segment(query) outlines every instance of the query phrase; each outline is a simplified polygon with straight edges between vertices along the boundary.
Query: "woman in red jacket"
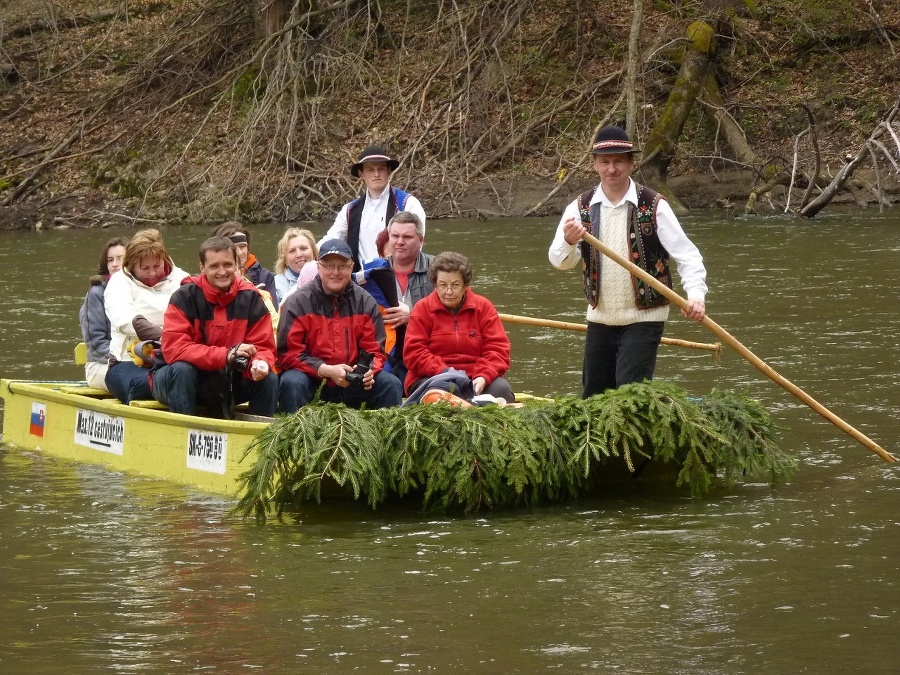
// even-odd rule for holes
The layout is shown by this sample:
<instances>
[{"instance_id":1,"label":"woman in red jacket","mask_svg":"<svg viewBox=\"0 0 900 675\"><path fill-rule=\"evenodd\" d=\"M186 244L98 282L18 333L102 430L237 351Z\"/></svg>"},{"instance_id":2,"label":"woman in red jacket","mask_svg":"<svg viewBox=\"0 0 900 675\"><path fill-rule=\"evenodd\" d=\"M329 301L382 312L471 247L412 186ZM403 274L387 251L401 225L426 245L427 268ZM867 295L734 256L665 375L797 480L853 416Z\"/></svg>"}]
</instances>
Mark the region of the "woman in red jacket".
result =
<instances>
[{"instance_id":1,"label":"woman in red jacket","mask_svg":"<svg viewBox=\"0 0 900 675\"><path fill-rule=\"evenodd\" d=\"M507 380L503 377L510 367L510 343L494 305L488 299L471 291L472 270L467 257L453 252L444 252L437 256L429 267L429 276L435 290L414 306L407 329L403 360L409 368L405 383L407 393L411 393L424 380L452 369L464 371L470 380L475 394L488 394L513 403L514 395Z\"/></svg>"}]
</instances>

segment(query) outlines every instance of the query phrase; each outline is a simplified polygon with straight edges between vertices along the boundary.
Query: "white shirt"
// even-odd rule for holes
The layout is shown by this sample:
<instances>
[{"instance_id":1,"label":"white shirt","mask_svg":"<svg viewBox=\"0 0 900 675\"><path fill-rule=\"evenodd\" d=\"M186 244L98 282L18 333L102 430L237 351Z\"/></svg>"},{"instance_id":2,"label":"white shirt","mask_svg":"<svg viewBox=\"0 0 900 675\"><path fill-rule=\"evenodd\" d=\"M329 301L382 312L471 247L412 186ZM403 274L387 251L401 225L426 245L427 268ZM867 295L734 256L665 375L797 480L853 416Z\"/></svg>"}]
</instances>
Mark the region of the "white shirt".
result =
<instances>
[{"instance_id":1,"label":"white shirt","mask_svg":"<svg viewBox=\"0 0 900 675\"><path fill-rule=\"evenodd\" d=\"M387 208L391 186L389 184L378 198L374 198L366 191L360 225L358 257L361 265L379 257L375 242L377 235L388 225ZM336 217L333 225L316 245L320 247L326 240L335 238L346 241L349 227L348 214L349 207L352 201L344 205ZM403 209L417 215L422 222L424 232L426 217L424 210L419 200L410 194Z\"/></svg>"},{"instance_id":2,"label":"white shirt","mask_svg":"<svg viewBox=\"0 0 900 675\"><path fill-rule=\"evenodd\" d=\"M622 325L638 321L665 321L668 315L668 306L641 311L635 306L629 273L613 261L604 258L601 265L600 298L597 308L588 307L588 320L613 325ZM659 200L657 207L657 234L662 244L676 264L679 277L689 300L704 300L707 292L706 272L700 252L685 234L667 201ZM626 232L628 227L627 219L628 203L637 206L637 193L635 183L631 179L628 191L619 203L613 204L598 185L589 204L601 203L601 241L627 259L629 257ZM563 227L566 220L573 218L580 222L578 198L565 208L548 253L549 260L557 269L566 270L575 267L581 260L580 244L570 245L565 241ZM628 296L623 294L623 289L629 289Z\"/></svg>"}]
</instances>

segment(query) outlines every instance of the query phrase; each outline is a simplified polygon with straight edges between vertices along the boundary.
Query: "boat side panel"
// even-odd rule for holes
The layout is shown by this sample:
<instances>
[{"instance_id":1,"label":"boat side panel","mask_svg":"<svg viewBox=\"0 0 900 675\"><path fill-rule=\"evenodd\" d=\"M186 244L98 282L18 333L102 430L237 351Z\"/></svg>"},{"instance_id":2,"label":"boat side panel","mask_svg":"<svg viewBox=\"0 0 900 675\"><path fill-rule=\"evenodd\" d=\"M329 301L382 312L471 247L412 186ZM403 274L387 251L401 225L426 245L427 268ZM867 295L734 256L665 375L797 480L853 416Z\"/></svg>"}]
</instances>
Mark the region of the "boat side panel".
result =
<instances>
[{"instance_id":1,"label":"boat side panel","mask_svg":"<svg viewBox=\"0 0 900 675\"><path fill-rule=\"evenodd\" d=\"M5 379L0 386L5 403L3 438L5 443L42 451L61 458L103 465L117 470L170 480L217 494L234 496L237 490L236 477L252 464L253 456L239 464L240 457L264 425L197 418L165 412L135 409L115 401L99 401L75 394L65 394L49 386L16 384L11 388Z\"/></svg>"}]
</instances>

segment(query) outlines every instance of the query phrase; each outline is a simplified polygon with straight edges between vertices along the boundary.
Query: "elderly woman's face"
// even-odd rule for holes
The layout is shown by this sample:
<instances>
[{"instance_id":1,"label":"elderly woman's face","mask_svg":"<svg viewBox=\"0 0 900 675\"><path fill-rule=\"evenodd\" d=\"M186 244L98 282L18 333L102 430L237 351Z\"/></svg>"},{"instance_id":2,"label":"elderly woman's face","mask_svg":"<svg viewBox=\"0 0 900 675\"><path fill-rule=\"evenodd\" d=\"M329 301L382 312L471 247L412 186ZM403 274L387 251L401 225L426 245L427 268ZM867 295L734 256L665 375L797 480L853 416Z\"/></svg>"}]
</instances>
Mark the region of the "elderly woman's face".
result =
<instances>
[{"instance_id":1,"label":"elderly woman's face","mask_svg":"<svg viewBox=\"0 0 900 675\"><path fill-rule=\"evenodd\" d=\"M467 287L460 272L456 271L451 272L439 271L436 278L435 289L441 301L445 307L452 310L459 306Z\"/></svg>"}]
</instances>

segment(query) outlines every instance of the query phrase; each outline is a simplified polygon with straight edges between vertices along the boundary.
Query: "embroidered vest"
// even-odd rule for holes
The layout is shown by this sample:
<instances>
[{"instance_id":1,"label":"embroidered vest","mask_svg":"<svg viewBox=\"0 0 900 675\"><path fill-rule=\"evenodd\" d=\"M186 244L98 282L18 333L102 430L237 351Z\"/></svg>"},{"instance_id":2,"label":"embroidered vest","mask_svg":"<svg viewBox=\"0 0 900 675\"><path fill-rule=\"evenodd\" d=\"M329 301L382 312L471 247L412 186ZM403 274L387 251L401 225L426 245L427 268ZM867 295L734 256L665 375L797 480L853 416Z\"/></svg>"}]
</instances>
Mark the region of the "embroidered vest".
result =
<instances>
[{"instance_id":1,"label":"embroidered vest","mask_svg":"<svg viewBox=\"0 0 900 675\"><path fill-rule=\"evenodd\" d=\"M365 202L365 195L352 201L348 209L348 225L347 242L352 252L354 263L353 272L361 270L361 264L359 260L359 240L362 214ZM391 187L386 211L385 224L399 211L404 210L409 194L401 189Z\"/></svg>"},{"instance_id":2,"label":"embroidered vest","mask_svg":"<svg viewBox=\"0 0 900 675\"><path fill-rule=\"evenodd\" d=\"M666 286L672 289L672 279L669 262L669 255L658 238L656 216L658 202L664 198L653 190L636 183L637 193L637 207L628 202L628 245L631 261L645 270ZM599 301L601 254L586 242L580 242L584 276L584 294L591 307L596 308ZM582 223L595 237L599 237L601 216L601 204L589 205L596 188L592 188L580 195L578 205ZM631 275L637 309L643 310L670 304L665 297L642 280Z\"/></svg>"}]
</instances>

